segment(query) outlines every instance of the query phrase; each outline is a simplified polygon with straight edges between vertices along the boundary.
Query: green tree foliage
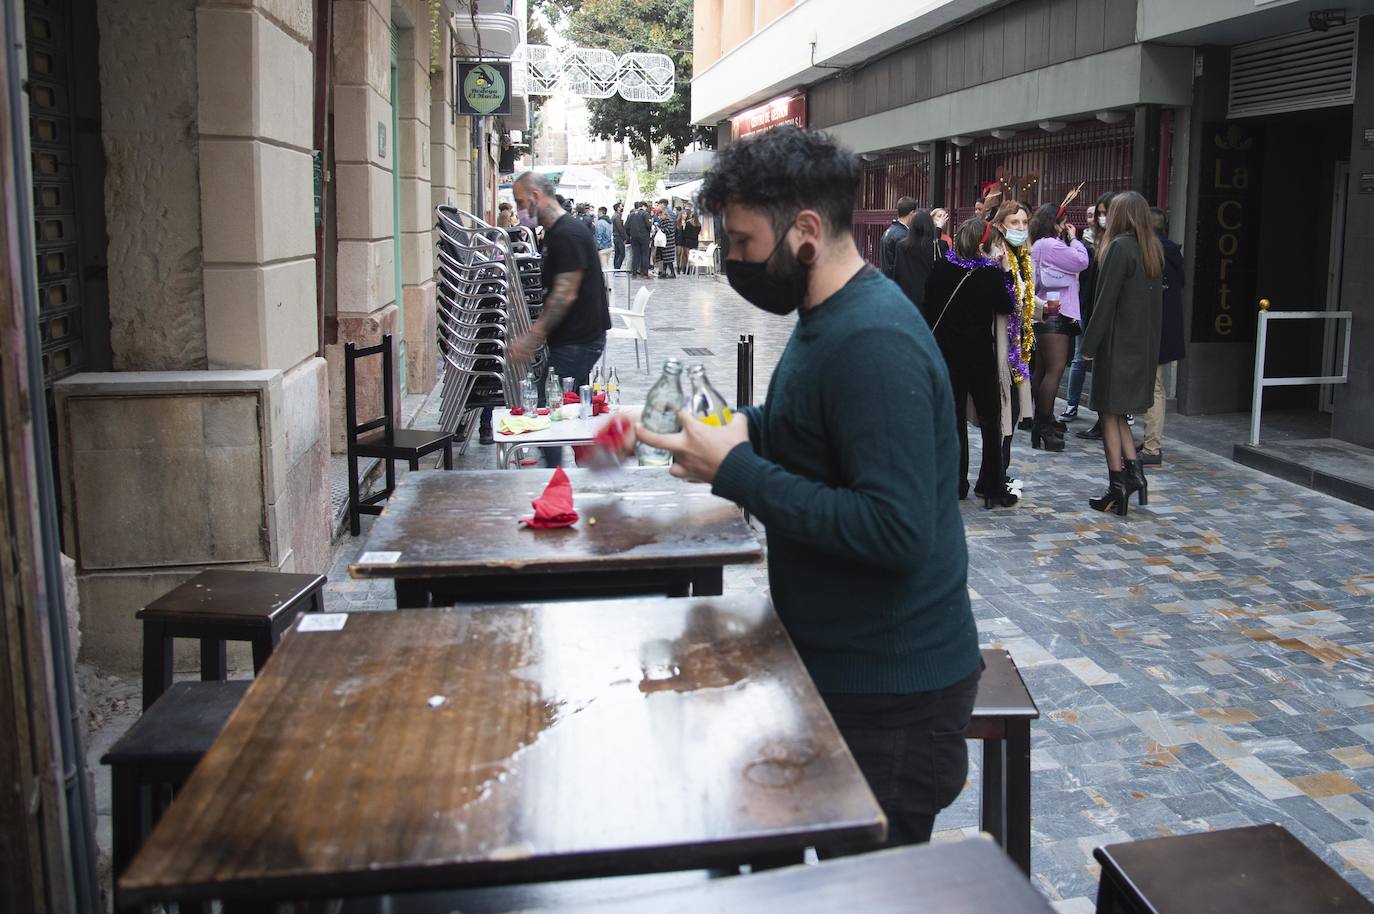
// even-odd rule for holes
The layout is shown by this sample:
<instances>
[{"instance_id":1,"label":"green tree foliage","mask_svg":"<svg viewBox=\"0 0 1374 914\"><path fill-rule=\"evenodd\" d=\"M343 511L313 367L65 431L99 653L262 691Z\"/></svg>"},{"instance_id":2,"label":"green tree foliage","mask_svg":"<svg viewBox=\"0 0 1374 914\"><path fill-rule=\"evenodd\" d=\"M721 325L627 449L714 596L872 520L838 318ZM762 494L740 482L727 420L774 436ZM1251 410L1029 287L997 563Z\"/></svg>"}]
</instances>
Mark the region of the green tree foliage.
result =
<instances>
[{"instance_id":1,"label":"green tree foliage","mask_svg":"<svg viewBox=\"0 0 1374 914\"><path fill-rule=\"evenodd\" d=\"M692 67L691 51L693 7L692 0L543 0L540 8L570 41L582 46L606 48L619 55L633 50L668 54L675 62L677 83L673 97L665 103L631 102L619 97L588 100L590 130L599 137L629 143L633 153L643 156L651 169L656 147L669 154L678 154L696 139L713 145L714 128L697 128L690 124L690 82Z\"/></svg>"}]
</instances>

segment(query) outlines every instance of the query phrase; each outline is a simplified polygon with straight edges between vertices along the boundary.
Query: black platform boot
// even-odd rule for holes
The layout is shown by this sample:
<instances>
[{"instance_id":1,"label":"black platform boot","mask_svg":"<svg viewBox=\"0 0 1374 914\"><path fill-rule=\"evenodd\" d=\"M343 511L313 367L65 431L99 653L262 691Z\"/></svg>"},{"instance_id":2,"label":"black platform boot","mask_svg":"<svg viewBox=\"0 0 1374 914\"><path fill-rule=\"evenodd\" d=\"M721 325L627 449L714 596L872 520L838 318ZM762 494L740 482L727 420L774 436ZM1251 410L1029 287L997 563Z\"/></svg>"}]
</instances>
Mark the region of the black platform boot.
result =
<instances>
[{"instance_id":1,"label":"black platform boot","mask_svg":"<svg viewBox=\"0 0 1374 914\"><path fill-rule=\"evenodd\" d=\"M1131 493L1137 494L1139 505L1144 506L1148 505L1148 483L1141 460L1138 458L1133 461L1126 461L1124 465L1125 486L1128 499Z\"/></svg>"},{"instance_id":2,"label":"black platform boot","mask_svg":"<svg viewBox=\"0 0 1374 914\"><path fill-rule=\"evenodd\" d=\"M1127 516L1128 508L1128 494L1126 488L1127 472L1123 471L1109 471L1109 486L1102 496L1089 499L1089 504L1092 509L1103 512L1114 511L1119 516Z\"/></svg>"}]
</instances>

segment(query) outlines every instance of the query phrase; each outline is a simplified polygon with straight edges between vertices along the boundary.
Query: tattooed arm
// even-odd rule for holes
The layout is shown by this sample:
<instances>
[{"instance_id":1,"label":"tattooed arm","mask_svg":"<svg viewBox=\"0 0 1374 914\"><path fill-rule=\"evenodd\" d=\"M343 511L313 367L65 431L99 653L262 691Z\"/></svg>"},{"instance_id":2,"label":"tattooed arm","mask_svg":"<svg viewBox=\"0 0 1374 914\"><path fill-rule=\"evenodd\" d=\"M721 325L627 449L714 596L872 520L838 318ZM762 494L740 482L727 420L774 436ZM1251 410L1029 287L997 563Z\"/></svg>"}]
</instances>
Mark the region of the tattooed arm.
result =
<instances>
[{"instance_id":1,"label":"tattooed arm","mask_svg":"<svg viewBox=\"0 0 1374 914\"><path fill-rule=\"evenodd\" d=\"M531 329L531 333L514 341L511 345L510 352L512 359L520 364L528 363L538 348L566 316L575 301L584 272L579 270L554 275L552 290L546 294L542 313Z\"/></svg>"}]
</instances>

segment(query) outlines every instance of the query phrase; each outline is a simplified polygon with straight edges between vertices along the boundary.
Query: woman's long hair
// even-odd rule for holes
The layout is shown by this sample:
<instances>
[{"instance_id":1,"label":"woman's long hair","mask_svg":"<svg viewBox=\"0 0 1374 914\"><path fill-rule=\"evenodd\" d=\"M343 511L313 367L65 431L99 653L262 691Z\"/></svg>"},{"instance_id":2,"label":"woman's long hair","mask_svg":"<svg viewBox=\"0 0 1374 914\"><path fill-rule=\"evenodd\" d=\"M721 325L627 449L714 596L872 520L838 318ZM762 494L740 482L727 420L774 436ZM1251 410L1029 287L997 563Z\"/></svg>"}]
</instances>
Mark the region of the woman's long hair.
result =
<instances>
[{"instance_id":1,"label":"woman's long hair","mask_svg":"<svg viewBox=\"0 0 1374 914\"><path fill-rule=\"evenodd\" d=\"M990 227L984 219L975 217L967 220L959 226L955 235L954 244L955 253L960 258L966 260L976 260L986 256L982 248L990 248L992 244L1001 239L1002 233L994 226ZM986 233L987 241L982 242Z\"/></svg>"},{"instance_id":2,"label":"woman's long hair","mask_svg":"<svg viewBox=\"0 0 1374 914\"><path fill-rule=\"evenodd\" d=\"M1029 219L1031 215L1031 210L1026 204L1018 201L1009 201L1002 204L997 210L995 215L992 220L994 227L1000 230L1004 229L1006 219L1018 211L1024 211Z\"/></svg>"},{"instance_id":3,"label":"woman's long hair","mask_svg":"<svg viewBox=\"0 0 1374 914\"><path fill-rule=\"evenodd\" d=\"M1035 212L1031 219L1029 226L1029 239L1032 244L1044 238L1060 237L1057 228L1059 209L1055 204L1042 204Z\"/></svg>"},{"instance_id":4,"label":"woman's long hair","mask_svg":"<svg viewBox=\"0 0 1374 914\"><path fill-rule=\"evenodd\" d=\"M1114 195L1109 208L1106 234L1103 242L1098 248L1099 261L1104 261L1108 252L1118 237L1133 236L1139 244L1143 267L1147 276L1157 278L1161 276L1164 262L1163 249L1153 229L1149 205L1143 196L1133 190Z\"/></svg>"},{"instance_id":5,"label":"woman's long hair","mask_svg":"<svg viewBox=\"0 0 1374 914\"><path fill-rule=\"evenodd\" d=\"M907 249L916 249L920 251L930 250L932 244L939 235L929 211L925 210L917 210L913 215L908 233L899 245Z\"/></svg>"}]
</instances>

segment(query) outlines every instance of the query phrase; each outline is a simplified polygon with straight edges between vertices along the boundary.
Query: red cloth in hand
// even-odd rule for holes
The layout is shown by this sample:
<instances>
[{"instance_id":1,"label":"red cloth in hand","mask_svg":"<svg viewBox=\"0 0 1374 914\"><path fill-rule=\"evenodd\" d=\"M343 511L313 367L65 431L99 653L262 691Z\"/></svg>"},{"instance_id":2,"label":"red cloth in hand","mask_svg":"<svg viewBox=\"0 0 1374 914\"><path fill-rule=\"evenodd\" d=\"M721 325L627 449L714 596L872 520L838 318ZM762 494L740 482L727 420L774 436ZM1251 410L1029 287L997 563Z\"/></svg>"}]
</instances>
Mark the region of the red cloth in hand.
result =
<instances>
[{"instance_id":1,"label":"red cloth in hand","mask_svg":"<svg viewBox=\"0 0 1374 914\"><path fill-rule=\"evenodd\" d=\"M623 415L615 415L595 434L591 445L573 447L576 464L601 469L619 466L626 441L632 427L630 421Z\"/></svg>"},{"instance_id":2,"label":"red cloth in hand","mask_svg":"<svg viewBox=\"0 0 1374 914\"><path fill-rule=\"evenodd\" d=\"M541 496L533 501L534 514L533 518L522 518L519 522L527 526L538 529L547 529L571 526L578 521L579 516L573 508L573 495L570 482L563 469L560 467L555 469L551 479Z\"/></svg>"}]
</instances>

